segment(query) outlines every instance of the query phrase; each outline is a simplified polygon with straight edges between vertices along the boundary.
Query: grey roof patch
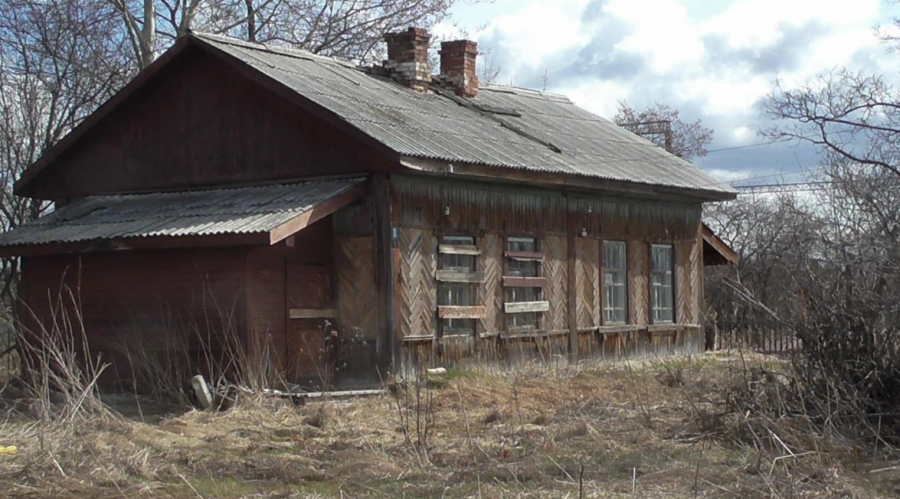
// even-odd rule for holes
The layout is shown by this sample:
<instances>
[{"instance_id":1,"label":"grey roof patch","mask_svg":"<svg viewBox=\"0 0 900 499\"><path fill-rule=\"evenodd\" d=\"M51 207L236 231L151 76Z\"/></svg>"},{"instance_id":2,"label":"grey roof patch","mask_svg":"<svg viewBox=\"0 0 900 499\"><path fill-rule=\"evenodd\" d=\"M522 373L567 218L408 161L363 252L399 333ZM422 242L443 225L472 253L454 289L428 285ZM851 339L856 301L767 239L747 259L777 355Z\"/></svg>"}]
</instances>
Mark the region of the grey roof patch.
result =
<instances>
[{"instance_id":1,"label":"grey roof patch","mask_svg":"<svg viewBox=\"0 0 900 499\"><path fill-rule=\"evenodd\" d=\"M736 192L731 187L652 143L604 119L576 106L565 96L503 86L482 86L469 107L434 92L420 95L385 78L370 74L343 61L313 55L303 51L257 44L206 34L193 34L197 39L235 58L331 112L390 149L404 156L522 170L573 175L685 189L722 195ZM496 117L514 126L504 126ZM490 108L504 111L491 114Z\"/></svg>"},{"instance_id":2,"label":"grey roof patch","mask_svg":"<svg viewBox=\"0 0 900 499\"><path fill-rule=\"evenodd\" d=\"M164 193L90 196L71 203L47 215L0 236L0 247L54 243L70 243L101 239L135 238L161 236L195 236L266 233L290 221L332 198L348 191L365 181L364 177L347 179L315 181L294 184Z\"/></svg>"}]
</instances>

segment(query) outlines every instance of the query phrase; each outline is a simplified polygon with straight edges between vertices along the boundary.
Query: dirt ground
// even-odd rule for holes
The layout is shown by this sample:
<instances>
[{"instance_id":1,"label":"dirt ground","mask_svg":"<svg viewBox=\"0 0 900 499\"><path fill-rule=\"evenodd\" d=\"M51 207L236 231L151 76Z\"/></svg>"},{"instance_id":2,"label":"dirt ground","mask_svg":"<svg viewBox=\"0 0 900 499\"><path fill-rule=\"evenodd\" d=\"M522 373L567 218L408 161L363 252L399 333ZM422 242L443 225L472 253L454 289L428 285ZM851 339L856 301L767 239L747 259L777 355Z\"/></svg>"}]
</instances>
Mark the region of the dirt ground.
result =
<instances>
[{"instance_id":1,"label":"dirt ground","mask_svg":"<svg viewBox=\"0 0 900 499\"><path fill-rule=\"evenodd\" d=\"M804 449L785 438L749 438L742 429L741 415L728 411L727 392L747 369L779 369L778 359L718 354L693 358L640 363L628 362L601 363L577 368L536 366L506 370L482 368L456 369L423 383L397 387L380 396L343 401L314 402L301 406L269 399L244 400L225 412L179 411L137 403L122 415L96 416L76 422L39 424L21 403L0 423L0 446L17 446L14 453L0 454L0 497L168 498L470 497L477 498L549 497L567 498L648 497L897 497L900 492L900 463L892 452L839 442Z\"/></svg>"}]
</instances>

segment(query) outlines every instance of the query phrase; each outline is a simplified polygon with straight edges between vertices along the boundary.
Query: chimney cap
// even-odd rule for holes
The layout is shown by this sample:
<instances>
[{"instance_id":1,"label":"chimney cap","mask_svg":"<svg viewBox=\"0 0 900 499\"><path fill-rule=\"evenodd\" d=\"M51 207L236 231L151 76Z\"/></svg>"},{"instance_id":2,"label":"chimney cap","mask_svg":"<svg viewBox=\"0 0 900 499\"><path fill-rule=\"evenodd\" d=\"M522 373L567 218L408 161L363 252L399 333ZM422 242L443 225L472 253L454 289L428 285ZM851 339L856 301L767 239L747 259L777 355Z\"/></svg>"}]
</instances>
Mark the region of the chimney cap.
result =
<instances>
[{"instance_id":1,"label":"chimney cap","mask_svg":"<svg viewBox=\"0 0 900 499\"><path fill-rule=\"evenodd\" d=\"M413 27L409 27L406 31L392 32L385 33L384 36L385 40L404 37L413 36L423 38L430 38L431 36L428 31L422 28Z\"/></svg>"},{"instance_id":2,"label":"chimney cap","mask_svg":"<svg viewBox=\"0 0 900 499\"><path fill-rule=\"evenodd\" d=\"M464 51L468 53L477 53L477 42L463 39L461 40L445 41L441 43L441 51Z\"/></svg>"}]
</instances>

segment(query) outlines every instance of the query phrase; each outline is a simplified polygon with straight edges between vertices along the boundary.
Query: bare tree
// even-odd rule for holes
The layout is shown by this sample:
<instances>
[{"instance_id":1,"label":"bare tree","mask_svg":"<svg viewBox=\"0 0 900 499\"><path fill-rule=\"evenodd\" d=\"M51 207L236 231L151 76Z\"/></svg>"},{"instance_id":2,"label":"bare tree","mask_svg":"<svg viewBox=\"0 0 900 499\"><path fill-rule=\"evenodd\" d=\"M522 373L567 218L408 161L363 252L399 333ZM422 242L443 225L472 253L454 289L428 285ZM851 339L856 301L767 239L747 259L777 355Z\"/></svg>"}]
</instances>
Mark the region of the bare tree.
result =
<instances>
[{"instance_id":1,"label":"bare tree","mask_svg":"<svg viewBox=\"0 0 900 499\"><path fill-rule=\"evenodd\" d=\"M262 43L279 43L319 54L342 57L360 62L373 62L381 56L380 43L384 33L404 29L410 26L429 28L446 17L450 8L457 0L107 0L122 20L124 36L128 39L135 59L141 69L152 63L158 53L175 39L192 29L227 35Z\"/></svg>"},{"instance_id":2,"label":"bare tree","mask_svg":"<svg viewBox=\"0 0 900 499\"><path fill-rule=\"evenodd\" d=\"M838 68L821 74L811 83L795 87L786 87L782 81L776 82L776 88L764 101L765 114L777 121L775 125L763 129L762 133L772 140L796 140L809 142L821 147L827 153L856 164L878 166L900 176L900 94L880 76L873 76Z\"/></svg>"},{"instance_id":3,"label":"bare tree","mask_svg":"<svg viewBox=\"0 0 900 499\"><path fill-rule=\"evenodd\" d=\"M445 19L456 0L208 0L196 21L199 29L265 43L275 42L325 55L342 57L359 62L372 63L382 56L381 45L383 33L402 30L410 26L428 28Z\"/></svg>"},{"instance_id":4,"label":"bare tree","mask_svg":"<svg viewBox=\"0 0 900 499\"><path fill-rule=\"evenodd\" d=\"M140 68L146 67L154 61L158 52L170 41L185 34L190 28L201 6L202 0L107 0L121 20L122 30L130 45L134 59ZM111 35L120 31L115 29Z\"/></svg>"},{"instance_id":5,"label":"bare tree","mask_svg":"<svg viewBox=\"0 0 900 499\"><path fill-rule=\"evenodd\" d=\"M692 122L684 121L681 117L679 111L665 104L657 103L642 110L633 109L626 101L620 101L618 110L612 120L618 124L644 137L672 153L686 160L707 155L706 147L713 139L713 130L703 125L702 121L698 119Z\"/></svg>"}]
</instances>

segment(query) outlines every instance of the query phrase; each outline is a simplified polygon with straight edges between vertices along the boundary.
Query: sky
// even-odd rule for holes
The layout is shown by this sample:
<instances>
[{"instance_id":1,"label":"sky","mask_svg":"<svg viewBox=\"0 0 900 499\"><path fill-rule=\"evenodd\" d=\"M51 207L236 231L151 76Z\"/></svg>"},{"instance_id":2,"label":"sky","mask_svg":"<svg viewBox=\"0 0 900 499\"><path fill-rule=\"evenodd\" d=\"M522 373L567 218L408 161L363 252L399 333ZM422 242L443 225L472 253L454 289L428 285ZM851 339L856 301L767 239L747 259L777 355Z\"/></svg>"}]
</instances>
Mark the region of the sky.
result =
<instances>
[{"instance_id":1,"label":"sky","mask_svg":"<svg viewBox=\"0 0 900 499\"><path fill-rule=\"evenodd\" d=\"M819 163L815 149L811 145L788 143L753 145L767 142L757 131L771 122L761 114L760 104L778 78L788 87L807 82L826 69L841 67L884 75L887 80L900 84L900 53L890 53L875 35L876 26L889 25L892 17L900 16L900 6L884 0L501 0L482 2L461 0L453 7L451 18L435 27L434 34L446 39L464 36L479 43L479 66L488 64L501 70L496 82L541 90L547 75L546 91L565 94L580 106L610 119L622 99L637 109L661 102L680 110L683 118L700 119L716 133L708 155L693 162L721 180L749 184L802 181L802 172L813 172Z\"/></svg>"}]
</instances>

